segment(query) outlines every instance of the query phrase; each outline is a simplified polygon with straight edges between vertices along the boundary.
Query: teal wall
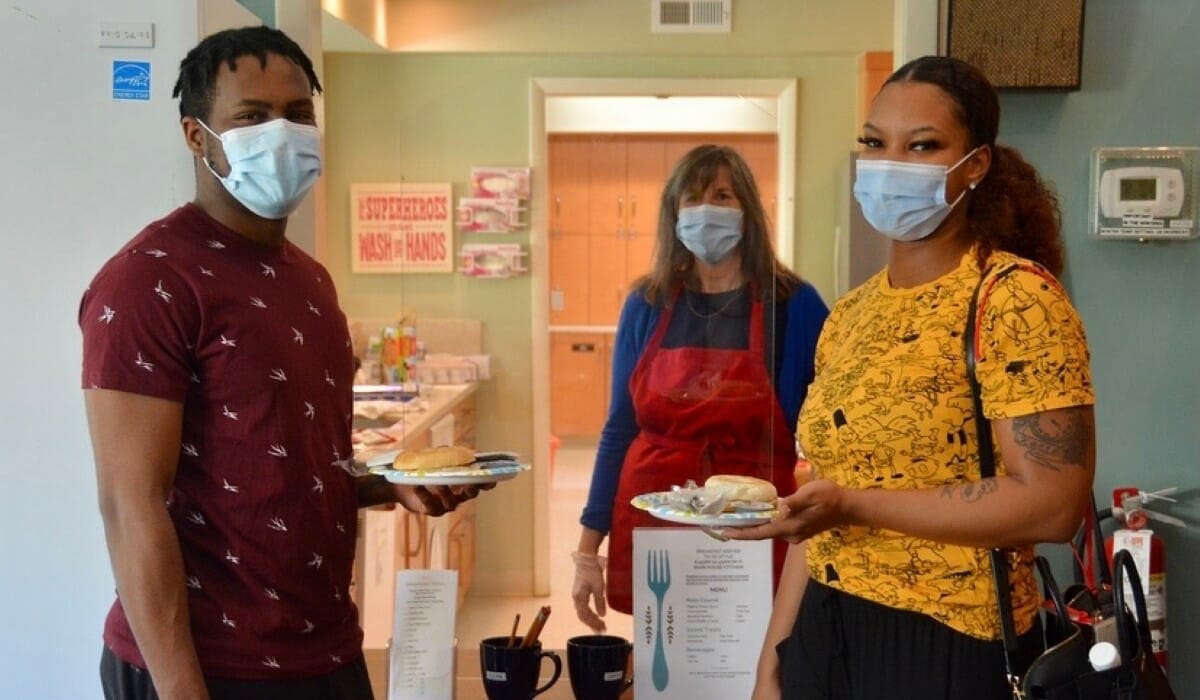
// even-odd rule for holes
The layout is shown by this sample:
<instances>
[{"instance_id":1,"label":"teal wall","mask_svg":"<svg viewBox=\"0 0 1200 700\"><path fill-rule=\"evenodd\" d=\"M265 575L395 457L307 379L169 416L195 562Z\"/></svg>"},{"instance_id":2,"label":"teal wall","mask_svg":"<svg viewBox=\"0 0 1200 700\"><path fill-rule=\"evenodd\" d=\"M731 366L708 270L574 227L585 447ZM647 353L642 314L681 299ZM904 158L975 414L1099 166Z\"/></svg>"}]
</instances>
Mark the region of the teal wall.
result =
<instances>
[{"instance_id":1,"label":"teal wall","mask_svg":"<svg viewBox=\"0 0 1200 700\"><path fill-rule=\"evenodd\" d=\"M1176 485L1188 491L1170 512L1197 524L1187 532L1161 525L1168 561L1168 629L1172 681L1179 698L1200 698L1200 595L1195 577L1200 571L1200 322L1200 240L1149 245L1093 240L1087 236L1089 157L1093 148L1113 146L1200 145L1200 4L1193 0L1090 0L1086 7L1082 91L1070 93L1005 93L1002 98L1001 139L1020 150L1060 192L1068 251L1068 285L1088 330L1097 395L1098 466L1096 493L1106 501L1113 485L1128 484L1151 490Z\"/></svg>"}]
</instances>

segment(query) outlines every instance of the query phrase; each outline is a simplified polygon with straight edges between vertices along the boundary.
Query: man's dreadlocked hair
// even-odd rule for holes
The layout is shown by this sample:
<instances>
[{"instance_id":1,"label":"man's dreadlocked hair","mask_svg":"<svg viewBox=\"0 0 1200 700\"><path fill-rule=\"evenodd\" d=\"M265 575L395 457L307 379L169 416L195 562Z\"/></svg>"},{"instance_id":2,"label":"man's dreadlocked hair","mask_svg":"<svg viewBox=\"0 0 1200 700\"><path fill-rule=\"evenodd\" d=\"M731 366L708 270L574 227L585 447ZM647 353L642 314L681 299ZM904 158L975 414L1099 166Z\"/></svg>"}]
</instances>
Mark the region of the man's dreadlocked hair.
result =
<instances>
[{"instance_id":1,"label":"man's dreadlocked hair","mask_svg":"<svg viewBox=\"0 0 1200 700\"><path fill-rule=\"evenodd\" d=\"M231 71L236 70L236 60L242 56L251 55L257 57L264 68L269 54L276 54L290 60L304 71L315 94L323 91L310 59L296 43L281 31L263 26L254 26L220 31L207 37L191 50L181 62L179 76L171 96L180 98L179 109L181 118L189 116L207 120L211 110L215 92L216 77L221 64L225 63Z\"/></svg>"}]
</instances>

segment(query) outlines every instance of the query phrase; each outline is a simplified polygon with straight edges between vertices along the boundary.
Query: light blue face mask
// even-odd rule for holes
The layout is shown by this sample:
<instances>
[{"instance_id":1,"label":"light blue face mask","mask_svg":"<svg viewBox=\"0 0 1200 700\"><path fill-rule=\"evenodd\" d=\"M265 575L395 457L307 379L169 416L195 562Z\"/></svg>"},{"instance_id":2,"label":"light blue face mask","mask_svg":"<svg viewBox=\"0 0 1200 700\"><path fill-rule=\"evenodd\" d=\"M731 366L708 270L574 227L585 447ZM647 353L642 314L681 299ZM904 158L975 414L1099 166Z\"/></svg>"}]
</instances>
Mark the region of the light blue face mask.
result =
<instances>
[{"instance_id":1,"label":"light blue face mask","mask_svg":"<svg viewBox=\"0 0 1200 700\"><path fill-rule=\"evenodd\" d=\"M254 214L267 219L284 219L294 211L321 174L320 133L317 127L293 122L285 119L277 119L254 125L230 129L218 135L202 121L198 122L221 142L230 171L224 178L215 172L207 158L203 159L206 166L232 196Z\"/></svg>"},{"instance_id":2,"label":"light blue face mask","mask_svg":"<svg viewBox=\"0 0 1200 700\"><path fill-rule=\"evenodd\" d=\"M680 209L676 225L676 237L690 252L710 266L718 264L727 258L741 240L743 212L739 209L704 204Z\"/></svg>"},{"instance_id":3,"label":"light blue face mask","mask_svg":"<svg viewBox=\"0 0 1200 700\"><path fill-rule=\"evenodd\" d=\"M898 241L916 241L931 235L941 224L966 193L965 189L954 202L946 202L947 175L977 151L978 147L950 166L883 160L860 159L856 165L857 172L853 190L864 216L871 226L884 235ZM977 183L972 182L969 187L973 190Z\"/></svg>"}]
</instances>

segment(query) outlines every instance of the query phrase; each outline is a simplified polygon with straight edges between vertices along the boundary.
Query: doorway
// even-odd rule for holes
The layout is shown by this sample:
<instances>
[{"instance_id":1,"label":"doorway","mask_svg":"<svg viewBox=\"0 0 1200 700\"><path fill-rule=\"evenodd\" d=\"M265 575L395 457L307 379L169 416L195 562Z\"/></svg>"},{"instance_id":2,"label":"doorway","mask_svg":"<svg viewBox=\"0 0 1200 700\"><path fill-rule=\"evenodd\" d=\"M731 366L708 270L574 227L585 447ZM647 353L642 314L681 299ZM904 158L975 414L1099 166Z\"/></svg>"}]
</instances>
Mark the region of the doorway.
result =
<instances>
[{"instance_id":1,"label":"doorway","mask_svg":"<svg viewBox=\"0 0 1200 700\"><path fill-rule=\"evenodd\" d=\"M641 133L672 133L679 131L678 122L652 123L652 118L639 120L619 102L633 98L662 100L664 96L683 99L722 99L753 106L759 119L769 120L779 149L774 176L779 200L773 210L777 252L783 261L793 260L797 87L794 79L699 80L695 79L533 79L530 83L530 155L534 192L547 193L550 133L557 133L554 98L565 97L587 98L593 115L603 113L606 104L614 113L604 128L594 128L590 131ZM550 269L551 247L549 241L552 211L544 193L531 201L531 228L535 233L530 244L532 275L532 346L534 367L542 368L533 377L534 450L540 464L550 464L552 439L550 378L552 310ZM551 533L564 525L553 517L551 499L554 494L554 513L562 513L561 492L555 493L551 469L534 470L534 544L534 595L551 595L551 566L566 566L551 547ZM572 441L562 447L572 451L574 459L585 464L595 443ZM727 128L715 118L706 126L688 128L693 133L725 133L738 130ZM574 474L570 485L580 508L586 491L578 488L579 474ZM714 116L718 112L705 109L700 113ZM568 332L576 329L558 328Z\"/></svg>"}]
</instances>

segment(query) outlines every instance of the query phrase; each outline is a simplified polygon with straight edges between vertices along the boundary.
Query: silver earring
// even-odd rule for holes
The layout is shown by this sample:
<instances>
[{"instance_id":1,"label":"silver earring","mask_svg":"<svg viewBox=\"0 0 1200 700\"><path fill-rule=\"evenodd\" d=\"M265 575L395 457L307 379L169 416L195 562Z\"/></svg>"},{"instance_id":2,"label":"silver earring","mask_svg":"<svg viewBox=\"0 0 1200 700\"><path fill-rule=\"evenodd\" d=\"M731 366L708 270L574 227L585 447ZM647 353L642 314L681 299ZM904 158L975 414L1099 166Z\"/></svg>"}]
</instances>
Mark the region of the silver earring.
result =
<instances>
[{"instance_id":1,"label":"silver earring","mask_svg":"<svg viewBox=\"0 0 1200 700\"><path fill-rule=\"evenodd\" d=\"M969 185L969 189L974 190L978 187L978 182L971 182Z\"/></svg>"}]
</instances>

